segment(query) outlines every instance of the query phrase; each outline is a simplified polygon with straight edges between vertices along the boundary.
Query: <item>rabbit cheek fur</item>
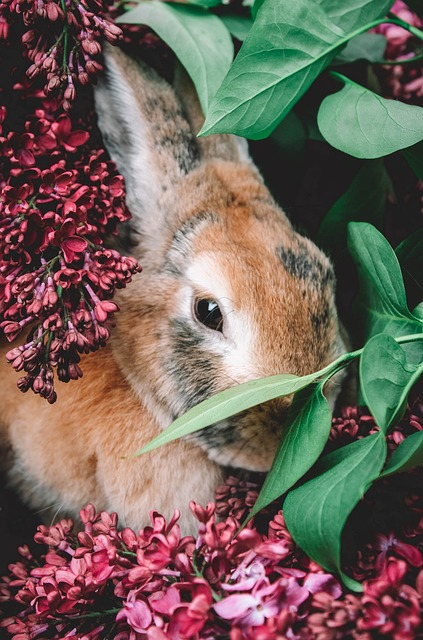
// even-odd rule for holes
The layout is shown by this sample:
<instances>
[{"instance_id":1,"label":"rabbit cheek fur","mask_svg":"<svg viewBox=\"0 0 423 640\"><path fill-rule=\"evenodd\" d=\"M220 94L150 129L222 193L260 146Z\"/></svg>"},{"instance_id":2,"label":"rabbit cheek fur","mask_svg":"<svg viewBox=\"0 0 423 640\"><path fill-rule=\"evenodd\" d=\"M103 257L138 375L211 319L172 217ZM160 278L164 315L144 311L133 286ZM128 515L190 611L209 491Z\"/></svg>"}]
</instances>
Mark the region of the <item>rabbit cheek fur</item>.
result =
<instances>
[{"instance_id":1,"label":"rabbit cheek fur","mask_svg":"<svg viewBox=\"0 0 423 640\"><path fill-rule=\"evenodd\" d=\"M136 528L144 524L152 506L169 518L175 506L181 510L184 532L196 529L187 508L190 498L205 505L222 478L222 464L267 471L276 450L283 420L292 398L282 398L251 409L181 441L177 441L142 457L127 458L193 405L215 393L242 382L277 373L307 374L322 367L344 351L334 301L334 276L329 261L312 242L295 233L283 212L277 207L248 156L243 142L230 135L195 140L202 113L189 87L181 91L187 99L184 111L174 90L146 66L106 46L106 73L96 92L96 105L106 145L126 181L128 202L133 213L132 230L133 252L145 269L116 299L121 307L109 345L81 362L85 376L76 384L60 385L58 402L52 406L29 394L22 399L15 387L16 375L3 361L8 345L2 348L1 378L4 402L0 415L2 438L9 455L9 478L34 507L57 506L74 513L88 500L100 508L118 511L125 523ZM220 331L214 330L201 323L194 313L196 299L215 300L224 320ZM333 383L326 392L332 402L339 388Z\"/></svg>"}]
</instances>

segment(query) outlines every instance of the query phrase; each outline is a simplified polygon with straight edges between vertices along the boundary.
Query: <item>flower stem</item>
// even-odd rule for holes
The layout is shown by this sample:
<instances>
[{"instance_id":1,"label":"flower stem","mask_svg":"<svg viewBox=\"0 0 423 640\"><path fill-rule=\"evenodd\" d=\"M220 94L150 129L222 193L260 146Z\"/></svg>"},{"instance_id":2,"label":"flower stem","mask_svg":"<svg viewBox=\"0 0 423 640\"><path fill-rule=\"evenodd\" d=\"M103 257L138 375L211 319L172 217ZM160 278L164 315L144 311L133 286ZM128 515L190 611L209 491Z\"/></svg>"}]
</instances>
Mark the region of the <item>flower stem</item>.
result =
<instances>
[{"instance_id":1,"label":"flower stem","mask_svg":"<svg viewBox=\"0 0 423 640\"><path fill-rule=\"evenodd\" d=\"M97 618L102 618L106 616L111 616L111 615L115 616L116 614L120 612L123 607L115 607L117 608L108 609L100 611L96 611L85 613L78 614L74 616L66 616L67 620L79 620Z\"/></svg>"}]
</instances>

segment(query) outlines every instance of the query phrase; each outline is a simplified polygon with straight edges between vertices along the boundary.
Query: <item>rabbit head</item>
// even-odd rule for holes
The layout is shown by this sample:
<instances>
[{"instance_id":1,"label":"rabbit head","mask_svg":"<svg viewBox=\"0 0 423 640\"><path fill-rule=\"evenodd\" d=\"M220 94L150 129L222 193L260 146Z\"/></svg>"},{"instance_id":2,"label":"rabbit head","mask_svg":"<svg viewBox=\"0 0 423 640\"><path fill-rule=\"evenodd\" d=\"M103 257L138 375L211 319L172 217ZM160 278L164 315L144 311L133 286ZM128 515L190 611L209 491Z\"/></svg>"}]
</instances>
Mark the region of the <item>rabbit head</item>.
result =
<instances>
[{"instance_id":1,"label":"rabbit head","mask_svg":"<svg viewBox=\"0 0 423 640\"><path fill-rule=\"evenodd\" d=\"M133 216L130 232L131 249L145 270L128 289L120 292L120 311L111 344L116 361L138 399L155 416L161 429L194 405L220 391L246 381L281 373L304 375L320 369L345 350L334 303L334 273L328 258L309 240L296 233L282 210L276 205L248 154L245 141L226 135L196 139L202 116L198 101L185 79L176 90L140 61L131 58L118 49L106 47L106 72L95 93L96 107L105 144L126 182L128 204ZM273 459L288 406L293 398L286 397L258 406L191 436L217 464L257 470L268 470ZM326 392L332 402L340 387L333 383Z\"/></svg>"}]
</instances>

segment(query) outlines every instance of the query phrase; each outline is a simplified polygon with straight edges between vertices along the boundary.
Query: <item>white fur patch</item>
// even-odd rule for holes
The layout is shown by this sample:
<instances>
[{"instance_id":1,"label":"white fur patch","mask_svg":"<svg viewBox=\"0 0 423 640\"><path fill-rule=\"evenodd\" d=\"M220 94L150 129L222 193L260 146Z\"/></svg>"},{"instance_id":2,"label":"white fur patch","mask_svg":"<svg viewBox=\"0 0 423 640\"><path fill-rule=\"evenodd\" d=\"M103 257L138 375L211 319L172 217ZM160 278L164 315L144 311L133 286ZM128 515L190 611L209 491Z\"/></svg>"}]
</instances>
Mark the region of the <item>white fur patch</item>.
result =
<instances>
[{"instance_id":1,"label":"white fur patch","mask_svg":"<svg viewBox=\"0 0 423 640\"><path fill-rule=\"evenodd\" d=\"M219 261L219 253L206 252L199 255L188 269L186 274L187 280L191 286L184 287L184 312L188 315L192 314L193 298L197 295L209 297L218 303L224 319L223 332L210 331L209 342L210 350L222 356L225 364L225 373L237 384L260 376L254 363L252 356L255 350L256 333L253 328L247 310L235 307L232 284Z\"/></svg>"}]
</instances>

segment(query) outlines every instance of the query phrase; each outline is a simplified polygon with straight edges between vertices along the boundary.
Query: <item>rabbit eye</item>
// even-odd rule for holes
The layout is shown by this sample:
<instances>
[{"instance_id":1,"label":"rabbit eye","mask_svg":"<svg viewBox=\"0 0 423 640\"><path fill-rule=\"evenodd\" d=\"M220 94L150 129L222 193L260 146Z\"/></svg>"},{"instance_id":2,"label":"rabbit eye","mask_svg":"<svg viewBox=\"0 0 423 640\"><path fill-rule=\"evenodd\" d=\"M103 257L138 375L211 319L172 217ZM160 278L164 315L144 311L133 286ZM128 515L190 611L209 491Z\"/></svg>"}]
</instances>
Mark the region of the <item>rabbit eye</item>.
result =
<instances>
[{"instance_id":1,"label":"rabbit eye","mask_svg":"<svg viewBox=\"0 0 423 640\"><path fill-rule=\"evenodd\" d=\"M194 313L197 320L207 327L213 330L223 332L223 318L222 313L217 303L211 299L196 299L194 305Z\"/></svg>"}]
</instances>

